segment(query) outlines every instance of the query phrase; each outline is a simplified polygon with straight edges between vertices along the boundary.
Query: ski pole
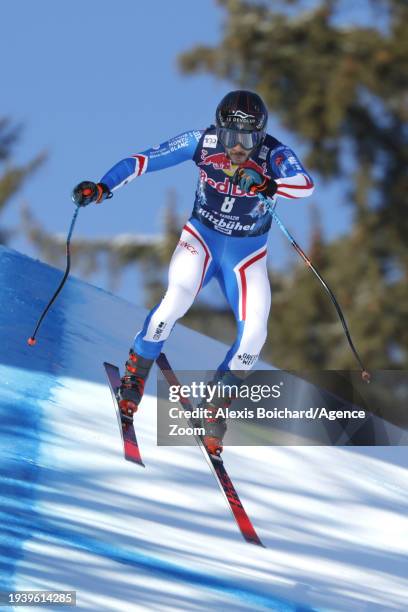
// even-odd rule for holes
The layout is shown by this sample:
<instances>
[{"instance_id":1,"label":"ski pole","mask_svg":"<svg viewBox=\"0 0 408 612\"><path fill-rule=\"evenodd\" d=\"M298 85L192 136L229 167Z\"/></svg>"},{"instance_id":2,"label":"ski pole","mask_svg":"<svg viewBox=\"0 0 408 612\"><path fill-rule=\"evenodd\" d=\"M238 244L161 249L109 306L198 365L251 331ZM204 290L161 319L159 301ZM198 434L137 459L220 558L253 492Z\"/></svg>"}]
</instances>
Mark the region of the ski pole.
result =
<instances>
[{"instance_id":1,"label":"ski pole","mask_svg":"<svg viewBox=\"0 0 408 612\"><path fill-rule=\"evenodd\" d=\"M363 380L368 383L371 381L371 376L365 367L354 345L344 316L340 306L333 292L315 267L280 219L275 210L276 202L272 205L271 201L261 194L258 194L267 207L273 219L277 224L279 228L289 240L294 248L309 268L310 268L321 283L331 299L331 300L335 307L341 322L350 347L361 369L361 375Z\"/></svg>"},{"instance_id":2,"label":"ski pole","mask_svg":"<svg viewBox=\"0 0 408 612\"><path fill-rule=\"evenodd\" d=\"M67 261L66 268L64 275L57 289L44 310L41 315L38 321L33 334L29 338L27 341L30 346L34 346L36 343L35 337L48 311L54 302L64 285L68 276L70 269L71 258L70 253L70 242L74 227L80 207L77 206L72 219L66 242L66 257Z\"/></svg>"}]
</instances>

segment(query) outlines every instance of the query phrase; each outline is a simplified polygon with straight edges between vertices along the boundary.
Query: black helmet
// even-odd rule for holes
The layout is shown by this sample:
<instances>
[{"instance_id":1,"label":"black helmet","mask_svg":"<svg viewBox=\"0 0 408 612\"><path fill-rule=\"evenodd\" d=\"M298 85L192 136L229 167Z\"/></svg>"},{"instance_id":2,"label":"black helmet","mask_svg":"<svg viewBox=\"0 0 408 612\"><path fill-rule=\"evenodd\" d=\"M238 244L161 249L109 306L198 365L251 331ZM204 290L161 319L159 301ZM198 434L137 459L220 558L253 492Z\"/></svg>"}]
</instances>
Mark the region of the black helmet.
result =
<instances>
[{"instance_id":1,"label":"black helmet","mask_svg":"<svg viewBox=\"0 0 408 612\"><path fill-rule=\"evenodd\" d=\"M238 143L247 150L253 149L261 144L265 136L265 130L268 117L268 113L265 105L261 98L255 93L243 90L237 90L229 93L222 99L217 108L216 113L216 120L217 134L221 142L225 148L231 148Z\"/></svg>"}]
</instances>

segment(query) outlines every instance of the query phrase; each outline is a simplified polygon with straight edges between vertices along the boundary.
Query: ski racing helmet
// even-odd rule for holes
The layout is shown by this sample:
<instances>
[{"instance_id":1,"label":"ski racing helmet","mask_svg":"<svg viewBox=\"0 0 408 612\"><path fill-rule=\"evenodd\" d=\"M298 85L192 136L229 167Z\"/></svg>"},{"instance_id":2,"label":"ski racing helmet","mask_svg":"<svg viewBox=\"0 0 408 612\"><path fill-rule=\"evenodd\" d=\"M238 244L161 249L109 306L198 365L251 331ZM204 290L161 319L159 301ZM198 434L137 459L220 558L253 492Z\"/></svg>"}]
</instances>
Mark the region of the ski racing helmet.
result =
<instances>
[{"instance_id":1,"label":"ski racing helmet","mask_svg":"<svg viewBox=\"0 0 408 612\"><path fill-rule=\"evenodd\" d=\"M220 102L216 110L216 124L217 134L220 141L224 148L229 149L239 143L247 151L251 150L259 146L265 138L265 132L268 116L268 112L266 107L260 96L253 92L244 90L237 90L228 93Z\"/></svg>"}]
</instances>

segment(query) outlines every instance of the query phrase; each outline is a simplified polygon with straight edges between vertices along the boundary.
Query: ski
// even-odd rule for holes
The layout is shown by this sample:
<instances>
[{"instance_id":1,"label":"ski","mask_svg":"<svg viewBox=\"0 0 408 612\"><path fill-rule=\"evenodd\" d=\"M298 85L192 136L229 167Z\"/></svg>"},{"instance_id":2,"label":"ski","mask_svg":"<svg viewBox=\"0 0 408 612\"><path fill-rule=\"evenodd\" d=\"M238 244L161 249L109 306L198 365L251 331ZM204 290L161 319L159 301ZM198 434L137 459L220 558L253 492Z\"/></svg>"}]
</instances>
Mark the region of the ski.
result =
<instances>
[{"instance_id":1,"label":"ski","mask_svg":"<svg viewBox=\"0 0 408 612\"><path fill-rule=\"evenodd\" d=\"M202 451L209 466L222 492L233 515L244 539L249 543L265 547L256 532L251 521L246 512L222 460L221 457L210 454L207 450L201 437L196 435L195 438ZM161 353L156 362L169 385L174 385L181 386L164 353ZM179 402L182 408L192 412L194 407L188 399L184 398L180 398ZM188 419L189 425L193 426L192 420Z\"/></svg>"},{"instance_id":2,"label":"ski","mask_svg":"<svg viewBox=\"0 0 408 612\"><path fill-rule=\"evenodd\" d=\"M119 369L115 366L109 363L104 362L104 366L107 376L115 408L118 421L119 429L121 433L125 459L144 467L136 437L133 423L133 419L122 414L117 401L116 392L121 383Z\"/></svg>"}]
</instances>

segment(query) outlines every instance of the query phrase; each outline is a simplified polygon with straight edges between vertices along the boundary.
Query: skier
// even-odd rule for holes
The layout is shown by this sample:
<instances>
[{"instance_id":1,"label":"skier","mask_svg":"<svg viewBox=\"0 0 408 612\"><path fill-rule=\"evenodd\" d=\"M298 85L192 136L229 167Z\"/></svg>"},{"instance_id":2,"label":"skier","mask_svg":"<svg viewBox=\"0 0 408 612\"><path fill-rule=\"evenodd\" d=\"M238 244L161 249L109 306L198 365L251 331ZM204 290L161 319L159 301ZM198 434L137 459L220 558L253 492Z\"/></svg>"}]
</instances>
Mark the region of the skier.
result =
<instances>
[{"instance_id":1,"label":"skier","mask_svg":"<svg viewBox=\"0 0 408 612\"><path fill-rule=\"evenodd\" d=\"M125 158L110 169L98 183L83 181L74 188L72 198L76 205L83 206L112 197L114 191L144 173L163 169L192 159L200 170L192 214L185 225L169 266L168 288L162 300L149 313L132 346L118 393L119 407L126 416L133 416L142 398L146 379L176 321L186 313L201 289L212 277L216 277L234 313L237 323L237 338L218 368L216 380L226 385L239 385L246 372L254 366L266 338L270 299L270 288L267 271L267 237L272 219L265 205L264 196L274 200L279 196L291 199L309 196L314 188L312 180L293 151L266 132L268 113L265 105L258 95L249 91L239 90L228 93L216 108L216 124L204 130L188 131L141 153ZM214 417L218 407L229 405L230 399L220 399L204 405L212 417L204 420L205 432L204 443L211 454L219 454L222 450L222 440L226 427L224 419Z\"/></svg>"}]
</instances>

